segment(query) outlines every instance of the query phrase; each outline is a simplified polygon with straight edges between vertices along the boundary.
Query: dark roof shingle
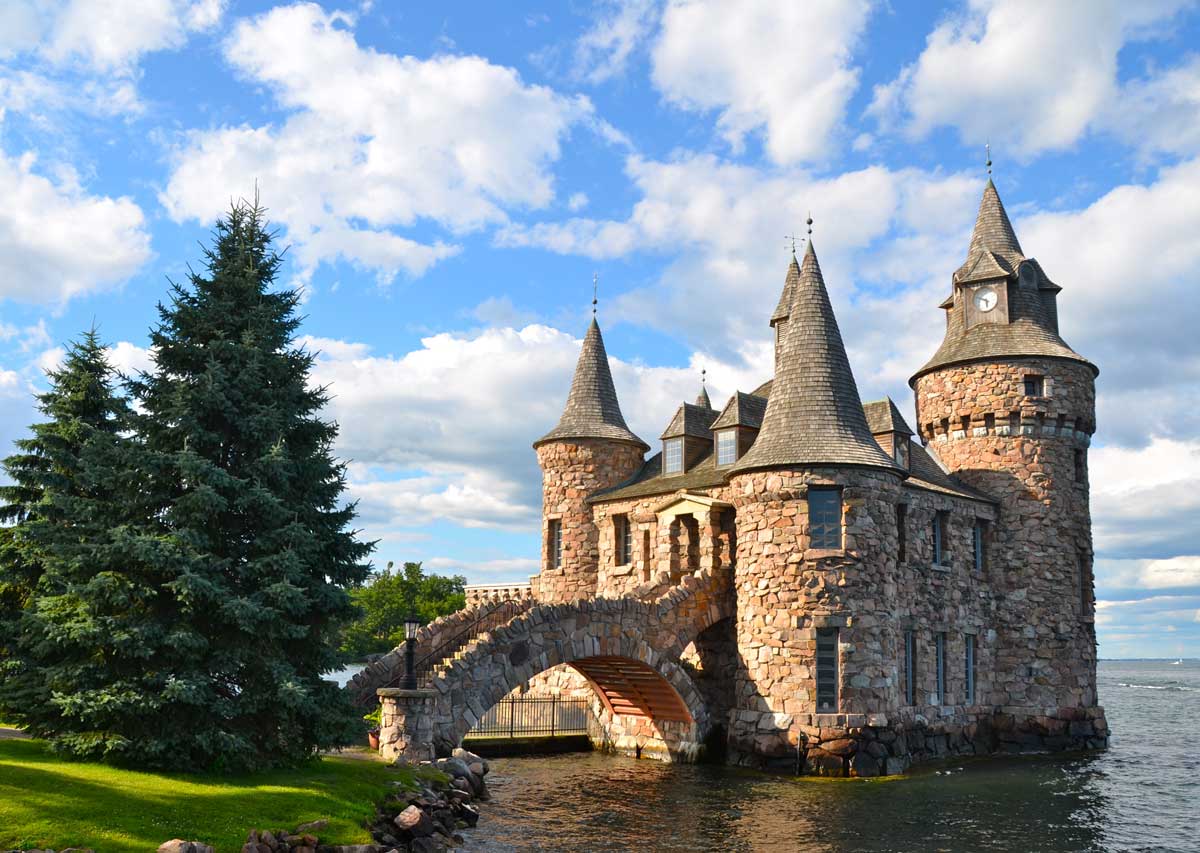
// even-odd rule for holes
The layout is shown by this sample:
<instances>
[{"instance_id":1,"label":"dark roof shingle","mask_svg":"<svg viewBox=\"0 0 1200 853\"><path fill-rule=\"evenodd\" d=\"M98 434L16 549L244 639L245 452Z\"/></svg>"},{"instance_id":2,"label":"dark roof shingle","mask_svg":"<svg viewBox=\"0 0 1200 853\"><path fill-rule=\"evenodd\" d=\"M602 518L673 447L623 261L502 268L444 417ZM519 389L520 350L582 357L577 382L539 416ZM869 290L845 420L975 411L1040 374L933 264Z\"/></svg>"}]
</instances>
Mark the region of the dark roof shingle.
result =
<instances>
[{"instance_id":1,"label":"dark roof shingle","mask_svg":"<svg viewBox=\"0 0 1200 853\"><path fill-rule=\"evenodd\" d=\"M649 446L628 428L621 412L602 336L597 322L594 317L583 341L572 384L563 413L556 427L535 442L534 446L553 440L576 438L598 438L630 442L648 450Z\"/></svg>"},{"instance_id":2,"label":"dark roof shingle","mask_svg":"<svg viewBox=\"0 0 1200 853\"><path fill-rule=\"evenodd\" d=\"M881 468L904 474L876 442L869 428L811 239L796 284L778 365L760 433L750 450L730 469L734 472L781 466L852 465Z\"/></svg>"}]
</instances>

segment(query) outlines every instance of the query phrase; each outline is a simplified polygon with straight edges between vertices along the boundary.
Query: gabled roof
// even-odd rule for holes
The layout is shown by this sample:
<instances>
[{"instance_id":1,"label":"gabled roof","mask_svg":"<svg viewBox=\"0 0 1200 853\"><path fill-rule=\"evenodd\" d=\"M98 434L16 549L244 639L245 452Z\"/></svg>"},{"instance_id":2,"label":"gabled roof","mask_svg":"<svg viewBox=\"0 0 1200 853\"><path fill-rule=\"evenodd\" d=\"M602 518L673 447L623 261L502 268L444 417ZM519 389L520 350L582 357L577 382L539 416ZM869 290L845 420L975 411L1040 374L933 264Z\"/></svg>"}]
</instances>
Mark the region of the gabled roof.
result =
<instances>
[{"instance_id":1,"label":"gabled roof","mask_svg":"<svg viewBox=\"0 0 1200 853\"><path fill-rule=\"evenodd\" d=\"M597 438L629 442L648 450L649 446L628 429L621 412L603 340L597 321L594 317L584 339L571 387L563 413L556 427L534 443L534 447L552 440L576 438Z\"/></svg>"},{"instance_id":2,"label":"gabled roof","mask_svg":"<svg viewBox=\"0 0 1200 853\"><path fill-rule=\"evenodd\" d=\"M1015 271L1008 261L993 252L985 250L979 253L958 271L956 279L960 283L1007 278Z\"/></svg>"},{"instance_id":3,"label":"gabled roof","mask_svg":"<svg viewBox=\"0 0 1200 853\"><path fill-rule=\"evenodd\" d=\"M914 435L893 401L889 396L881 400L868 402L863 404L864 413L870 430L873 435L878 435L886 433L897 433L910 436Z\"/></svg>"},{"instance_id":4,"label":"gabled roof","mask_svg":"<svg viewBox=\"0 0 1200 853\"><path fill-rule=\"evenodd\" d=\"M849 465L881 468L905 474L879 446L869 428L811 239L796 284L778 365L760 432L751 449L729 470L736 472L782 466Z\"/></svg>"},{"instance_id":5,"label":"gabled roof","mask_svg":"<svg viewBox=\"0 0 1200 853\"><path fill-rule=\"evenodd\" d=\"M800 275L800 267L794 252L786 275L785 282L779 301L770 319L770 325L774 327L780 321L788 318L795 287Z\"/></svg>"},{"instance_id":6,"label":"gabled roof","mask_svg":"<svg viewBox=\"0 0 1200 853\"><path fill-rule=\"evenodd\" d=\"M718 415L712 408L688 403L683 403L676 412L672 420L660 438L665 439L683 436L690 436L711 439L710 425Z\"/></svg>"},{"instance_id":7,"label":"gabled roof","mask_svg":"<svg viewBox=\"0 0 1200 853\"><path fill-rule=\"evenodd\" d=\"M739 391L732 396L710 429L715 430L728 427L739 426L756 429L761 427L767 404L765 397L748 394Z\"/></svg>"}]
</instances>

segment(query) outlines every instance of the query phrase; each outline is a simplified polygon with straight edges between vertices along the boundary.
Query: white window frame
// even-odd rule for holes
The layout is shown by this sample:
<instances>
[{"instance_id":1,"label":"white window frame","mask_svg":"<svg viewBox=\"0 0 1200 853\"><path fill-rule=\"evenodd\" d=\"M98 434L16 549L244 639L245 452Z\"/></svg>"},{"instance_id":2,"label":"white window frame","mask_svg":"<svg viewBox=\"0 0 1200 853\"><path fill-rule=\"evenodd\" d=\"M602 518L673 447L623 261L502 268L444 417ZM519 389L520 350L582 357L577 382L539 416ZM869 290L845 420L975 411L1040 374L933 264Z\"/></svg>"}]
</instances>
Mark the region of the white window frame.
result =
<instances>
[{"instance_id":1,"label":"white window frame","mask_svg":"<svg viewBox=\"0 0 1200 853\"><path fill-rule=\"evenodd\" d=\"M664 474L682 473L684 469L683 456L683 438L672 438L664 441L663 462L663 470ZM677 464L673 466L672 463L673 451L677 456Z\"/></svg>"},{"instance_id":2,"label":"white window frame","mask_svg":"<svg viewBox=\"0 0 1200 853\"><path fill-rule=\"evenodd\" d=\"M731 464L737 461L738 455L738 446L736 429L731 428L717 431L717 465L721 466ZM723 451L729 451L729 458L723 458Z\"/></svg>"}]
</instances>

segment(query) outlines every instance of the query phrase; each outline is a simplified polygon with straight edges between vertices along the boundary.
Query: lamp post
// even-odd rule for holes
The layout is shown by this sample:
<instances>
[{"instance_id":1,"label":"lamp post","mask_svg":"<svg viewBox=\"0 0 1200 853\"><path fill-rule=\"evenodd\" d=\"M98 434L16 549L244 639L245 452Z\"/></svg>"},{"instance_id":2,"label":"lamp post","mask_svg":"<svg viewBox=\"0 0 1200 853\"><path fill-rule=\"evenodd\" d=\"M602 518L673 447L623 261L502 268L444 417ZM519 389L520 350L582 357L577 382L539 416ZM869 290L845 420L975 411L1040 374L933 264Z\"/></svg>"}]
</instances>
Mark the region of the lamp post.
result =
<instances>
[{"instance_id":1,"label":"lamp post","mask_svg":"<svg viewBox=\"0 0 1200 853\"><path fill-rule=\"evenodd\" d=\"M419 618L414 614L410 614L405 620L404 624L405 634L405 674L402 685L404 689L411 690L417 689L417 678L415 670L415 650L417 633L421 625Z\"/></svg>"}]
</instances>

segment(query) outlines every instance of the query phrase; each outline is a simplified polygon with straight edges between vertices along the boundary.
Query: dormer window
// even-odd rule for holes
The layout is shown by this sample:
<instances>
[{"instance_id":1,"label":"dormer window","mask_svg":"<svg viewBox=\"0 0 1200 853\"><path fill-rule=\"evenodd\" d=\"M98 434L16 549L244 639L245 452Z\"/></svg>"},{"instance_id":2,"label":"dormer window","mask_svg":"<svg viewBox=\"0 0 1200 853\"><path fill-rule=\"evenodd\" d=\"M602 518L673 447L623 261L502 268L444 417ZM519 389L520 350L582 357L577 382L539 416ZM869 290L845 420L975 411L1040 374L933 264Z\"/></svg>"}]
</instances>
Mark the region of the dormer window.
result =
<instances>
[{"instance_id":1,"label":"dormer window","mask_svg":"<svg viewBox=\"0 0 1200 853\"><path fill-rule=\"evenodd\" d=\"M717 431L717 464L721 466L731 464L737 460L737 437L735 428Z\"/></svg>"},{"instance_id":2,"label":"dormer window","mask_svg":"<svg viewBox=\"0 0 1200 853\"><path fill-rule=\"evenodd\" d=\"M664 443L664 474L681 473L683 470L683 442L682 438L667 439Z\"/></svg>"},{"instance_id":3,"label":"dormer window","mask_svg":"<svg viewBox=\"0 0 1200 853\"><path fill-rule=\"evenodd\" d=\"M905 436L896 435L894 439L894 459L897 465L905 470L909 470L909 439Z\"/></svg>"}]
</instances>

